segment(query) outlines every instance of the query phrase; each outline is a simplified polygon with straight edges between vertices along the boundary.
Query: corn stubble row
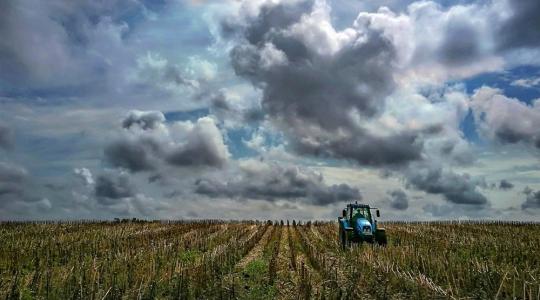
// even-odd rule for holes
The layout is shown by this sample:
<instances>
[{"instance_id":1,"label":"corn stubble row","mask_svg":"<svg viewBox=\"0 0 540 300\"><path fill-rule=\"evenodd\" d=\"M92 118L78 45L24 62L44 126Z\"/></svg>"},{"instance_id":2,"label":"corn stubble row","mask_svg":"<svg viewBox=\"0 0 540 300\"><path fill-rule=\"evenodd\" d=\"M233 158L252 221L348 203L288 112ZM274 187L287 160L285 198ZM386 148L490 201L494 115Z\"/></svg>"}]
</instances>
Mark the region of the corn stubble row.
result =
<instances>
[{"instance_id":1,"label":"corn stubble row","mask_svg":"<svg viewBox=\"0 0 540 300\"><path fill-rule=\"evenodd\" d=\"M540 299L540 225L532 223L479 222L385 223L389 241L389 246L356 245L345 251L341 250L337 238L337 224L333 222L279 222L202 220L198 221L161 221L147 222L134 220L121 222L17 223L0 223L0 299L295 299ZM238 263L258 247L264 250L247 265Z\"/></svg>"}]
</instances>

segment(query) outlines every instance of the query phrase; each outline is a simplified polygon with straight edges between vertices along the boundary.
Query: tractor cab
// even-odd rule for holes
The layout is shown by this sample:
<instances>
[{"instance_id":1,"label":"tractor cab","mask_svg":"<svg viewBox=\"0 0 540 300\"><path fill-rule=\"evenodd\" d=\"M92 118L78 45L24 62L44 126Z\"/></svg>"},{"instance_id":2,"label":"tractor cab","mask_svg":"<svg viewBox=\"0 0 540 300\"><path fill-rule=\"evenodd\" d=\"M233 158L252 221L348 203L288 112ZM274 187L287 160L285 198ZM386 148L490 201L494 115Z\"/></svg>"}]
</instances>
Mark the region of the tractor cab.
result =
<instances>
[{"instance_id":1,"label":"tractor cab","mask_svg":"<svg viewBox=\"0 0 540 300\"><path fill-rule=\"evenodd\" d=\"M348 205L349 207L348 217L350 220L359 219L365 219L373 223L374 220L372 218L370 209L368 205L363 206L359 205Z\"/></svg>"},{"instance_id":2,"label":"tractor cab","mask_svg":"<svg viewBox=\"0 0 540 300\"><path fill-rule=\"evenodd\" d=\"M386 244L386 239L385 230L382 228L377 228L377 222L373 216L371 210L376 210L376 216L380 218L380 213L377 208L373 208L366 204L359 204L356 202L353 204L348 204L342 213L342 217L338 218L340 230L339 235L343 248L351 243L360 243L365 242L372 243L376 242L381 245Z\"/></svg>"}]
</instances>

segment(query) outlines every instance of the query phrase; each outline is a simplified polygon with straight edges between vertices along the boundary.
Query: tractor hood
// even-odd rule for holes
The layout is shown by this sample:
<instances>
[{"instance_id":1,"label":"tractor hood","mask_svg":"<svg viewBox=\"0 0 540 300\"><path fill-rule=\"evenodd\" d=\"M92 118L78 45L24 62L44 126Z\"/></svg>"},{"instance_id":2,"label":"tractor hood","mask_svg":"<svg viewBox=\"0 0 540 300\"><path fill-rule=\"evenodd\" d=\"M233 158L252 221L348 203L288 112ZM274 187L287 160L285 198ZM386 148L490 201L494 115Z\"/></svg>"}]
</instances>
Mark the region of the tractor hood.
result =
<instances>
[{"instance_id":1,"label":"tractor hood","mask_svg":"<svg viewBox=\"0 0 540 300\"><path fill-rule=\"evenodd\" d=\"M357 219L356 220L355 229L357 233L364 233L369 232L370 235L372 231L372 227L371 224L367 219L363 218L359 218Z\"/></svg>"}]
</instances>

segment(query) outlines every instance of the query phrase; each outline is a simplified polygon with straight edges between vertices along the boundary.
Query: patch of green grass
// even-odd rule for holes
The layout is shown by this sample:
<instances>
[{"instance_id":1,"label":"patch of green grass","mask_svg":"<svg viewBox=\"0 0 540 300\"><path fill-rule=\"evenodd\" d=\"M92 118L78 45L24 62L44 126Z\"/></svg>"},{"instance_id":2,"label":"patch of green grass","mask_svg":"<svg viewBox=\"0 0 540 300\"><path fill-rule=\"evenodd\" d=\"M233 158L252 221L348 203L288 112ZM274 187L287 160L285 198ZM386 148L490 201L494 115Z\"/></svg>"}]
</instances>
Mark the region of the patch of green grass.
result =
<instances>
[{"instance_id":1,"label":"patch of green grass","mask_svg":"<svg viewBox=\"0 0 540 300\"><path fill-rule=\"evenodd\" d=\"M277 291L275 287L267 284L268 278L268 262L261 259L256 259L247 264L242 274L243 282L243 288L245 292L243 299L271 299L275 298Z\"/></svg>"},{"instance_id":2,"label":"patch of green grass","mask_svg":"<svg viewBox=\"0 0 540 300\"><path fill-rule=\"evenodd\" d=\"M190 249L180 253L180 260L184 263L192 263L196 261L201 255L202 253L198 250L194 249Z\"/></svg>"},{"instance_id":3,"label":"patch of green grass","mask_svg":"<svg viewBox=\"0 0 540 300\"><path fill-rule=\"evenodd\" d=\"M268 265L265 261L258 259L256 259L247 264L245 268L245 273L249 275L252 278L258 278L268 271Z\"/></svg>"}]
</instances>

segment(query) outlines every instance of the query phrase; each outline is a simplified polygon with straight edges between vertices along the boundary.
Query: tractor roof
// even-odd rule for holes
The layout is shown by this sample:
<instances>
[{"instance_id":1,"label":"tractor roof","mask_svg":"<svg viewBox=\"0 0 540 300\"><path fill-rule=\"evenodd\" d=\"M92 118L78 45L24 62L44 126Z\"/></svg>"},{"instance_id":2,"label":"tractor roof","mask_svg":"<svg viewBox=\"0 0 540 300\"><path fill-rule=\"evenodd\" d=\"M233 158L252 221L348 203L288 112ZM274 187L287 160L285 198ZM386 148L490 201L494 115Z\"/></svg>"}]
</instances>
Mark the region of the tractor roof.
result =
<instances>
[{"instance_id":1,"label":"tractor roof","mask_svg":"<svg viewBox=\"0 0 540 300\"><path fill-rule=\"evenodd\" d=\"M347 204L347 209L348 207L357 208L370 208L370 206L366 204L360 204L356 203L354 204Z\"/></svg>"}]
</instances>

